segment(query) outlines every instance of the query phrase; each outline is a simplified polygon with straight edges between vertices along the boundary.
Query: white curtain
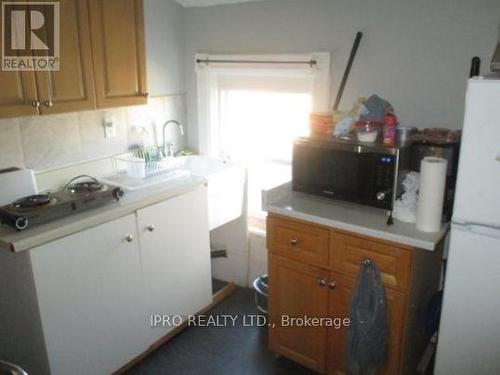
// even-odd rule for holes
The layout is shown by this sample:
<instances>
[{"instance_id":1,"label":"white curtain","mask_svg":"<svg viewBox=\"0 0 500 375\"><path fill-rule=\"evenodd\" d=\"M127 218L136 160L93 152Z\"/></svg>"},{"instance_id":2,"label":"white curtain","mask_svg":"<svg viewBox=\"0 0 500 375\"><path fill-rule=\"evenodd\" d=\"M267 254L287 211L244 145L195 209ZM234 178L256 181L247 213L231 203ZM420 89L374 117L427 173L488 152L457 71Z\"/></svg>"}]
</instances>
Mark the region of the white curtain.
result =
<instances>
[{"instance_id":1,"label":"white curtain","mask_svg":"<svg viewBox=\"0 0 500 375\"><path fill-rule=\"evenodd\" d=\"M313 53L312 54L286 55L217 55L196 54L195 59L198 85L198 111L199 147L201 153L214 156L220 156L225 151L221 148L220 119L220 104L221 92L233 90L249 91L288 92L292 93L309 92L312 100L311 105L311 111L327 111L329 106L330 80L330 53ZM196 62L197 60L248 61L305 62L296 64L278 63L212 63ZM307 64L312 60L316 61L315 65Z\"/></svg>"}]
</instances>

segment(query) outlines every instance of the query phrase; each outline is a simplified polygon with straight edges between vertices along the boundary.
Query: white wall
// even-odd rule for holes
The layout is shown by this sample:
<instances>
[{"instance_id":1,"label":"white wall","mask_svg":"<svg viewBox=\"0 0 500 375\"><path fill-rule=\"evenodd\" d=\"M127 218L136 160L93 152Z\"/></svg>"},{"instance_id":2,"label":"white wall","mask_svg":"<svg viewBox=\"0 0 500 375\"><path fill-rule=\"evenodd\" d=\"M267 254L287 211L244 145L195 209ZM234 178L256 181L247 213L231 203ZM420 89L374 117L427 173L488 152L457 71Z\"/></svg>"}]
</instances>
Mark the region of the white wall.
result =
<instances>
[{"instance_id":1,"label":"white wall","mask_svg":"<svg viewBox=\"0 0 500 375\"><path fill-rule=\"evenodd\" d=\"M146 59L148 78L148 90L151 96L160 96L184 93L184 62L183 57L185 41L184 34L184 8L180 5L170 0L144 0L144 6L146 49L147 59Z\"/></svg>"},{"instance_id":2,"label":"white wall","mask_svg":"<svg viewBox=\"0 0 500 375\"><path fill-rule=\"evenodd\" d=\"M421 127L435 126L461 128L462 123L465 82L469 72L471 58L476 55L482 58L482 71L486 72L497 40L500 15L500 0L381 0L375 1L353 0L269 0L264 2L247 3L206 8L185 9L186 30L185 69L188 113L189 145L196 149L198 144L196 85L193 57L196 52L217 53L302 53L314 51L328 51L332 53L333 100L346 64L355 33L360 30L365 33L340 108L348 108L356 97L376 92L392 102L403 124Z\"/></svg>"}]
</instances>

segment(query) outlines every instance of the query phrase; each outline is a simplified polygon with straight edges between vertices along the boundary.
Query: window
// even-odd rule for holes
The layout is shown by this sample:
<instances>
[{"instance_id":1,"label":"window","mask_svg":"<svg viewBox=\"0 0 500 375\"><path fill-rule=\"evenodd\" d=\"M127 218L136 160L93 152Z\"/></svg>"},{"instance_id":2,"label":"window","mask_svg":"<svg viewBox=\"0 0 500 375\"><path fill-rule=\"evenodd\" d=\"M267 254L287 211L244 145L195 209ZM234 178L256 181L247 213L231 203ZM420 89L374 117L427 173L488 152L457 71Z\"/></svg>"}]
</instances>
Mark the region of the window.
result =
<instances>
[{"instance_id":1,"label":"window","mask_svg":"<svg viewBox=\"0 0 500 375\"><path fill-rule=\"evenodd\" d=\"M204 153L220 157L228 157L246 164L248 172L248 213L250 217L262 218L266 215L261 211L261 190L290 180L293 138L308 133L308 115L313 110L325 110L328 105L329 79L329 54L317 54L316 55L282 56L262 56L244 57L238 56L210 57L210 60L237 60L308 61L312 59L319 61L315 67L307 64L259 63L216 63L198 67L198 73L200 148ZM206 60L208 56L196 57L201 60Z\"/></svg>"}]
</instances>

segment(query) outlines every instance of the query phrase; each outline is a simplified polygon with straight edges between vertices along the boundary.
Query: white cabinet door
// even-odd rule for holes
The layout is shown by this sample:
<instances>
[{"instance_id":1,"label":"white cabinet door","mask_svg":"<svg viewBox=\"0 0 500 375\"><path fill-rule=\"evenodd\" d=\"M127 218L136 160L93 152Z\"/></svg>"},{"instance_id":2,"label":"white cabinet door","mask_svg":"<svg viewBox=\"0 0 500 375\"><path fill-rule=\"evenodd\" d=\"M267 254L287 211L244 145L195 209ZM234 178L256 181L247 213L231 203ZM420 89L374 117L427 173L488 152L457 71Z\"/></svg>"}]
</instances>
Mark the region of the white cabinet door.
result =
<instances>
[{"instance_id":1,"label":"white cabinet door","mask_svg":"<svg viewBox=\"0 0 500 375\"><path fill-rule=\"evenodd\" d=\"M144 326L149 327L149 318L145 313L143 301L140 258L135 214L124 217L33 249L30 252L37 296L39 300L40 312L52 375L67 374L108 374L119 368L147 348Z\"/></svg>"},{"instance_id":2,"label":"white cabinet door","mask_svg":"<svg viewBox=\"0 0 500 375\"><path fill-rule=\"evenodd\" d=\"M212 300L210 254L206 187L204 186L196 190L138 211L138 220L143 269L146 288L148 313L171 316L193 314L209 304ZM174 327L151 328L148 334L151 341L155 341Z\"/></svg>"}]
</instances>

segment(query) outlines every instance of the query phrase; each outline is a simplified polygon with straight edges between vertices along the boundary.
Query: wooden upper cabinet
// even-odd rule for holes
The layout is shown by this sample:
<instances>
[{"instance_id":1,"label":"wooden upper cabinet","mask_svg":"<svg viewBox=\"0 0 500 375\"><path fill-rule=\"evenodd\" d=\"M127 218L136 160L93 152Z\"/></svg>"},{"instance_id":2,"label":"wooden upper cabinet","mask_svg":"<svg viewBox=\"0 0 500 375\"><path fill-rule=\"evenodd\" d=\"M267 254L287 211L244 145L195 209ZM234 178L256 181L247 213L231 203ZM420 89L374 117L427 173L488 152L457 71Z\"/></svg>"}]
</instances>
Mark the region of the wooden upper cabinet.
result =
<instances>
[{"instance_id":1,"label":"wooden upper cabinet","mask_svg":"<svg viewBox=\"0 0 500 375\"><path fill-rule=\"evenodd\" d=\"M147 100L143 6L142 0L89 0L91 34L96 95L98 107L107 107L145 104Z\"/></svg>"},{"instance_id":2,"label":"wooden upper cabinet","mask_svg":"<svg viewBox=\"0 0 500 375\"><path fill-rule=\"evenodd\" d=\"M35 84L35 78L33 72L9 72L0 70L0 118L26 116L38 114L37 100L37 96Z\"/></svg>"},{"instance_id":3,"label":"wooden upper cabinet","mask_svg":"<svg viewBox=\"0 0 500 375\"><path fill-rule=\"evenodd\" d=\"M52 72L36 72L36 81L40 103L40 113L45 114L78 111L94 109L96 105L93 76L88 7L86 0L60 0L60 70Z\"/></svg>"},{"instance_id":4,"label":"wooden upper cabinet","mask_svg":"<svg viewBox=\"0 0 500 375\"><path fill-rule=\"evenodd\" d=\"M0 118L35 115L38 114L37 99L37 95L35 83L35 77L33 72L3 71L0 67ZM3 50L3 38L0 38L0 50Z\"/></svg>"}]
</instances>

